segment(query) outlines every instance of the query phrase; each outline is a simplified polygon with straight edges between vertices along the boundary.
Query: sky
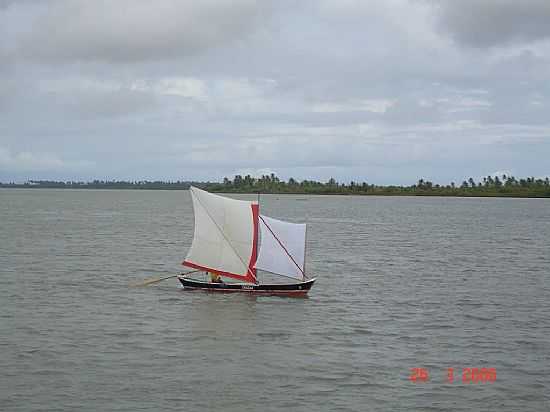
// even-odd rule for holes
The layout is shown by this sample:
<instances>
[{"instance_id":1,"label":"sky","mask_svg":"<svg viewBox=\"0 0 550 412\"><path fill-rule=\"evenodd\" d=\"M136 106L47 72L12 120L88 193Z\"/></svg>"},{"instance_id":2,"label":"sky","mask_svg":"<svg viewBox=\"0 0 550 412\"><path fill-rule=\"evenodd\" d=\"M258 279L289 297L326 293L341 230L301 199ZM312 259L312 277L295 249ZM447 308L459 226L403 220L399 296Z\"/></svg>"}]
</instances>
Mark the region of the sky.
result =
<instances>
[{"instance_id":1,"label":"sky","mask_svg":"<svg viewBox=\"0 0 550 412\"><path fill-rule=\"evenodd\" d=\"M496 174L543 177L550 173L550 0L378 0L261 1L243 0L159 1L131 0L0 0L0 181L121 179L128 180L222 180L224 176L275 174L282 178L353 181L381 184L412 184L421 178L444 184Z\"/></svg>"}]
</instances>

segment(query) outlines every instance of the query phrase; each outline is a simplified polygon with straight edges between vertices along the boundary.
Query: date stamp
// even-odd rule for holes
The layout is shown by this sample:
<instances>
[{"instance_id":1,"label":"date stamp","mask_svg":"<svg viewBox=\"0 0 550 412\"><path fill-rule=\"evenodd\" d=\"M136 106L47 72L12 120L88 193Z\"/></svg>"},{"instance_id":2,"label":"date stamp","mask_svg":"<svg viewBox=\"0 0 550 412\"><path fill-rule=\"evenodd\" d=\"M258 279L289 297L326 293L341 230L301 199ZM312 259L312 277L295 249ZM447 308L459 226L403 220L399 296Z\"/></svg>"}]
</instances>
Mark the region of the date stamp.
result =
<instances>
[{"instance_id":1,"label":"date stamp","mask_svg":"<svg viewBox=\"0 0 550 412\"><path fill-rule=\"evenodd\" d=\"M461 375L457 376L460 382L460 376L462 384L495 383L497 374L495 368L488 368L467 367L462 368ZM428 382L430 378L429 371L425 368L418 367L416 368L411 368L410 371L409 380L414 383L419 383ZM458 379L455 376L455 368L451 367L447 367L446 373L447 383L453 383Z\"/></svg>"}]
</instances>

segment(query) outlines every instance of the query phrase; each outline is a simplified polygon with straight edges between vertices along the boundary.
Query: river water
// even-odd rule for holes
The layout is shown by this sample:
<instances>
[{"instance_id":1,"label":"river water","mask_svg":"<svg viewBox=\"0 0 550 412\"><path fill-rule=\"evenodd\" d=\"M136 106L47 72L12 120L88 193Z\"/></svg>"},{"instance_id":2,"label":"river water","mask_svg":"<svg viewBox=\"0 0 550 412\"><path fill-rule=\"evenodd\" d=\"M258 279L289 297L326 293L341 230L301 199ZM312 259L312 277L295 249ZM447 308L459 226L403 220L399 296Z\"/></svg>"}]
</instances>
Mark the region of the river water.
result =
<instances>
[{"instance_id":1,"label":"river water","mask_svg":"<svg viewBox=\"0 0 550 412\"><path fill-rule=\"evenodd\" d=\"M262 214L308 224L307 271L319 277L308 299L212 294L182 291L175 278L147 288L130 288L128 284L149 277L176 274L192 240L193 215L190 197L187 191L0 190L0 411L274 411L286 408L293 411L446 410L550 411L550 199L506 199L263 195L261 201ZM496 368L496 382L462 382L463 368ZM427 376L414 382L410 380L413 368L423 368ZM449 381L448 368L453 368L453 382Z\"/></svg>"}]
</instances>

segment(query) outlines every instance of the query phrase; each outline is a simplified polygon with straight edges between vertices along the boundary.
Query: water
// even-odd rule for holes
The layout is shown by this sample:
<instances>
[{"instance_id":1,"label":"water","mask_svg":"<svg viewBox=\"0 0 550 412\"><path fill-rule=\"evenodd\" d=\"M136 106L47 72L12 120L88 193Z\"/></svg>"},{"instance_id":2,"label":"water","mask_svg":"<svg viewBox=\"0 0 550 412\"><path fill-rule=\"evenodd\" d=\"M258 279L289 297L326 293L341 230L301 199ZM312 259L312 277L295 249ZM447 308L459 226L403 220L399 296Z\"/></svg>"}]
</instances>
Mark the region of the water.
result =
<instances>
[{"instance_id":1,"label":"water","mask_svg":"<svg viewBox=\"0 0 550 412\"><path fill-rule=\"evenodd\" d=\"M148 277L175 274L192 238L193 217L189 193L180 191L122 191L0 190L0 411L160 411L273 411L285 408L294 411L478 410L549 411L550 319L550 200L535 199L459 199L451 198L262 196L262 212L275 217L308 223L308 271L319 277L308 299L207 294L181 291L175 279L146 288L128 288L128 284ZM461 373L465 367L495 367L498 379L493 383L462 383ZM428 382L410 382L411 368L424 367L429 374ZM447 382L448 367L454 367L454 383Z\"/></svg>"}]
</instances>

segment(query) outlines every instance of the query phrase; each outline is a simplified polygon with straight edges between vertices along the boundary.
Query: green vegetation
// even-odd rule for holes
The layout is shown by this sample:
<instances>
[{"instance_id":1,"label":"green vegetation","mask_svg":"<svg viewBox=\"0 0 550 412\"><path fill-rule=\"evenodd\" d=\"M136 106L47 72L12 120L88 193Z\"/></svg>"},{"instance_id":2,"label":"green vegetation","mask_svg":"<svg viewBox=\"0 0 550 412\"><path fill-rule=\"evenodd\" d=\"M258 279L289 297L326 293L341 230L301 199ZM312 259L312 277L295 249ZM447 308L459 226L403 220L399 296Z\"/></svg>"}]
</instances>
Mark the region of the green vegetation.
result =
<instances>
[{"instance_id":1,"label":"green vegetation","mask_svg":"<svg viewBox=\"0 0 550 412\"><path fill-rule=\"evenodd\" d=\"M508 197L550 197L550 182L548 177L544 179L536 179L532 177L517 179L512 176L505 176L500 177L487 176L482 182L476 183L472 177L458 186L453 181L448 185L435 184L422 178L415 185L407 186L380 186L362 182L338 183L333 177L326 183L308 180L299 182L291 177L286 183L272 174L265 175L260 178L254 178L248 175L244 177L237 175L232 181L225 177L223 183L211 183L199 185L210 191L217 192L260 193L282 193L364 195L400 195L423 196L459 196Z\"/></svg>"},{"instance_id":2,"label":"green vegetation","mask_svg":"<svg viewBox=\"0 0 550 412\"><path fill-rule=\"evenodd\" d=\"M224 177L223 183L181 181L173 182L151 181L102 181L96 180L89 182L30 181L24 184L6 183L0 183L0 187L31 188L67 188L90 189L108 189L183 190L188 189L191 184L213 192L238 193L285 193L308 194L375 195L445 196L458 196L465 197L469 196L492 197L550 197L550 182L548 177L544 179L536 179L532 177L518 179L512 176L503 175L502 177L490 176L483 178L482 182L475 182L472 177L458 185L453 182L447 185L436 184L421 178L416 184L409 186L380 186L362 182L338 183L333 177L325 183L311 180L298 181L292 178L287 181L283 181L273 174L256 178L249 176L235 176L233 180Z\"/></svg>"}]
</instances>

